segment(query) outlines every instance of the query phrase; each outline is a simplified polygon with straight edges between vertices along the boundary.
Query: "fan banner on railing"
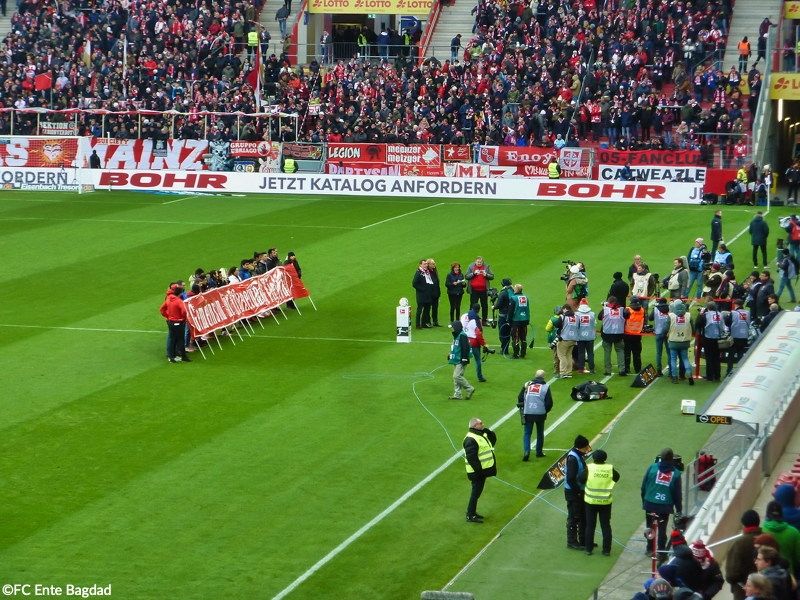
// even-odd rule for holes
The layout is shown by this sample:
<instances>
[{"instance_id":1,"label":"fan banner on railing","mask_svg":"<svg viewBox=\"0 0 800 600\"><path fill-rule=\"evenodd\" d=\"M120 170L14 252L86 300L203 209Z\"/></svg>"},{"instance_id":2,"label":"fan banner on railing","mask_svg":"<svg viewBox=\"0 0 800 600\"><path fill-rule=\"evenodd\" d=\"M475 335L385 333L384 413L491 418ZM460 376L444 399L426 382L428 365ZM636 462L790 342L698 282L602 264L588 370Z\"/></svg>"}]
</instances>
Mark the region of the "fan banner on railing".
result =
<instances>
[{"instance_id":1,"label":"fan banner on railing","mask_svg":"<svg viewBox=\"0 0 800 600\"><path fill-rule=\"evenodd\" d=\"M44 120L40 120L39 125L39 132L45 136L50 136L73 137L78 135L78 128L75 122L55 122Z\"/></svg>"},{"instance_id":2,"label":"fan banner on railing","mask_svg":"<svg viewBox=\"0 0 800 600\"><path fill-rule=\"evenodd\" d=\"M5 138L0 134L0 166L15 167L51 167L56 168L76 166L78 151L78 138L11 137Z\"/></svg>"},{"instance_id":3,"label":"fan banner on railing","mask_svg":"<svg viewBox=\"0 0 800 600\"><path fill-rule=\"evenodd\" d=\"M548 166L552 160L559 160L559 152L552 148L505 146L480 146L478 152L478 163L483 165L516 167L516 175L527 177L548 177ZM561 178L586 178L590 176L590 165L582 165L579 155L570 157L570 164L574 164L575 168L570 169L562 167Z\"/></svg>"},{"instance_id":4,"label":"fan banner on railing","mask_svg":"<svg viewBox=\"0 0 800 600\"><path fill-rule=\"evenodd\" d=\"M666 150L624 151L610 150L598 150L596 154L596 163L601 164L616 165L647 166L651 165L676 167L699 166L701 162L701 155L699 151L681 150Z\"/></svg>"},{"instance_id":5,"label":"fan banner on railing","mask_svg":"<svg viewBox=\"0 0 800 600\"><path fill-rule=\"evenodd\" d=\"M208 140L174 139L163 141L156 148L152 139L122 139L81 137L80 148L83 167L88 167L90 154L96 150L100 160L101 167L105 169L124 169L131 170L142 169L165 170L204 170L208 168L204 161L204 156L210 152Z\"/></svg>"},{"instance_id":6,"label":"fan banner on railing","mask_svg":"<svg viewBox=\"0 0 800 600\"><path fill-rule=\"evenodd\" d=\"M704 184L706 180L706 167L681 167L659 166L631 166L633 180L642 181L669 181ZM609 165L601 164L598 168L599 179L605 181L617 180L622 179L621 172L625 166L619 165Z\"/></svg>"},{"instance_id":7,"label":"fan banner on railing","mask_svg":"<svg viewBox=\"0 0 800 600\"><path fill-rule=\"evenodd\" d=\"M187 320L194 336L204 335L233 324L243 319L255 317L276 308L292 299L308 296L308 292L299 279L294 268L278 267L268 272L237 283L209 290L186 300Z\"/></svg>"},{"instance_id":8,"label":"fan banner on railing","mask_svg":"<svg viewBox=\"0 0 800 600\"><path fill-rule=\"evenodd\" d=\"M459 145L447 144L443 146L443 158L445 162L472 162L472 148L468 145Z\"/></svg>"}]
</instances>

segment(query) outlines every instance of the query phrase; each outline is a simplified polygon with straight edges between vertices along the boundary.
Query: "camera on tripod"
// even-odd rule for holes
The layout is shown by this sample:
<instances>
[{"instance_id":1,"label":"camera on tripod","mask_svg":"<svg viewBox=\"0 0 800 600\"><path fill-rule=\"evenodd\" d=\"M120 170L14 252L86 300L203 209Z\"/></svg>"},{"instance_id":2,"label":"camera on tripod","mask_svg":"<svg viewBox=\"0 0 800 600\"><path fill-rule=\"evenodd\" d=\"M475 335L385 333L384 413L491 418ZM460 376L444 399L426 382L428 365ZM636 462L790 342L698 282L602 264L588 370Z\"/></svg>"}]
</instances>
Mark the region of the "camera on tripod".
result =
<instances>
[{"instance_id":1,"label":"camera on tripod","mask_svg":"<svg viewBox=\"0 0 800 600\"><path fill-rule=\"evenodd\" d=\"M565 260L560 262L565 265L565 272L560 278L561 281L568 282L572 274L569 268L577 264L576 262L569 260Z\"/></svg>"}]
</instances>

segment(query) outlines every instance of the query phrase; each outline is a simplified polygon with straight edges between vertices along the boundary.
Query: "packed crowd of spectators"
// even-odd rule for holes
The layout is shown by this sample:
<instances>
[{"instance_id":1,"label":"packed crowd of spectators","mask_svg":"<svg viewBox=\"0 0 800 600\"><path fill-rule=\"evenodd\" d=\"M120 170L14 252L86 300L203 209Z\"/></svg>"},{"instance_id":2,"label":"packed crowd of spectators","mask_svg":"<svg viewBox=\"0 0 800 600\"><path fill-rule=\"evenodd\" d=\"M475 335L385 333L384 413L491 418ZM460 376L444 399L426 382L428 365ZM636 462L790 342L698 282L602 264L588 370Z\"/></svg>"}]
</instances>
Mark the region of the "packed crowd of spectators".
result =
<instances>
[{"instance_id":1,"label":"packed crowd of spectators","mask_svg":"<svg viewBox=\"0 0 800 600\"><path fill-rule=\"evenodd\" d=\"M255 113L253 90L245 81L252 52L246 52L246 36L255 23L262 0L229 0L223 3L189 0L163 2L104 0L66 0L57 3L40 0L22 0L11 21L11 31L3 42L0 60L0 107L29 108L84 109L176 111L190 114L175 119L174 137L193 138L203 137L201 111ZM170 119L149 115L140 125L135 115L106 117L106 134L121 138L167 138L171 128ZM208 138L236 138L235 117L212 120ZM35 115L16 114L15 133L30 133L36 122ZM100 134L100 115L82 118L82 133ZM34 86L36 74L51 73L53 89L37 91ZM268 75L277 80L279 57L265 57ZM0 131L9 131L10 113L0 113ZM261 38L265 50L269 39Z\"/></svg>"},{"instance_id":2,"label":"packed crowd of spectators","mask_svg":"<svg viewBox=\"0 0 800 600\"><path fill-rule=\"evenodd\" d=\"M355 52L352 59L335 60L326 53L299 68L285 54L264 56L264 89L280 110L302 116L301 138L310 141L478 143L552 146L560 136L571 144L602 141L619 148L698 148L713 153L703 133L748 133L761 87L759 70L720 72L730 14L729 1L613 0L599 6L595 0L531 4L521 1L480 0L474 9L475 23L471 37L455 53L455 61L432 58L419 64L404 52L380 59ZM168 2L66 0L57 5L35 0L21 0L0 60L0 107L102 108L112 110L174 110L190 114L177 117L173 128L169 118L107 117L107 133L113 137L202 137L225 139L291 136L287 131L265 130L267 120L248 121L248 131L236 131L235 117L212 118L207 133L199 111L255 112L254 95L244 76L250 71L246 37L258 16L260 0L231 0L221 5L191 0ZM34 90L34 76L45 71L54 73L54 93ZM99 133L101 117L85 117L81 133ZM748 148L736 148L736 135L721 144L728 158ZM18 118L15 130L23 133L35 124L34 116ZM0 112L0 131L8 131L9 114ZM740 87L743 78L748 84L746 98Z\"/></svg>"}]
</instances>

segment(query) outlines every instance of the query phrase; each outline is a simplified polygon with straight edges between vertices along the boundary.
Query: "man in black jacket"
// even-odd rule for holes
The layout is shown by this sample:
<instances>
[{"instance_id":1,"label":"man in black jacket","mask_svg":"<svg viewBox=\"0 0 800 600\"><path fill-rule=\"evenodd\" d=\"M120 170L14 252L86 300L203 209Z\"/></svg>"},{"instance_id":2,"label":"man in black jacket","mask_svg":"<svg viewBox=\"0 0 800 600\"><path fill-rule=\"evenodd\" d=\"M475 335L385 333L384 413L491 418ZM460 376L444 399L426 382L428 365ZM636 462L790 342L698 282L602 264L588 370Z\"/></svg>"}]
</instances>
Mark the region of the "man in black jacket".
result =
<instances>
[{"instance_id":1,"label":"man in black jacket","mask_svg":"<svg viewBox=\"0 0 800 600\"><path fill-rule=\"evenodd\" d=\"M714 216L711 221L711 234L710 238L712 242L712 247L710 251L711 257L713 258L717 250L719 243L723 240L722 231L722 210L717 210L714 214Z\"/></svg>"},{"instance_id":2,"label":"man in black jacket","mask_svg":"<svg viewBox=\"0 0 800 600\"><path fill-rule=\"evenodd\" d=\"M614 296L618 301L621 306L625 306L630 292L630 287L628 283L624 281L622 272L615 272L613 275L613 281L611 285L607 296Z\"/></svg>"},{"instance_id":3,"label":"man in black jacket","mask_svg":"<svg viewBox=\"0 0 800 600\"><path fill-rule=\"evenodd\" d=\"M494 451L494 446L496 442L496 434L485 426L480 418L472 418L469 423L469 429L463 443L467 475L471 483L471 493L466 514L466 521L476 523L483 523L484 517L477 513L477 504L484 488L487 477L496 476L496 461Z\"/></svg>"},{"instance_id":4,"label":"man in black jacket","mask_svg":"<svg viewBox=\"0 0 800 600\"><path fill-rule=\"evenodd\" d=\"M585 550L585 513L584 484L580 483L580 477L586 470L585 456L592 452L588 439L582 435L578 435L575 439L574 444L568 453L566 461L565 498L567 505L567 547L572 549Z\"/></svg>"},{"instance_id":5,"label":"man in black jacket","mask_svg":"<svg viewBox=\"0 0 800 600\"><path fill-rule=\"evenodd\" d=\"M511 320L513 308L510 298L513 292L511 288L512 282L508 277L502 280L502 288L492 308L497 311L497 323L501 353L505 355L509 355L509 348L511 337Z\"/></svg>"},{"instance_id":6,"label":"man in black jacket","mask_svg":"<svg viewBox=\"0 0 800 600\"><path fill-rule=\"evenodd\" d=\"M412 286L416 292L416 306L415 324L416 330L424 327L428 328L432 327L430 320L431 318L431 308L433 300L433 293L434 283L433 278L428 268L427 260L421 260L412 280Z\"/></svg>"}]
</instances>

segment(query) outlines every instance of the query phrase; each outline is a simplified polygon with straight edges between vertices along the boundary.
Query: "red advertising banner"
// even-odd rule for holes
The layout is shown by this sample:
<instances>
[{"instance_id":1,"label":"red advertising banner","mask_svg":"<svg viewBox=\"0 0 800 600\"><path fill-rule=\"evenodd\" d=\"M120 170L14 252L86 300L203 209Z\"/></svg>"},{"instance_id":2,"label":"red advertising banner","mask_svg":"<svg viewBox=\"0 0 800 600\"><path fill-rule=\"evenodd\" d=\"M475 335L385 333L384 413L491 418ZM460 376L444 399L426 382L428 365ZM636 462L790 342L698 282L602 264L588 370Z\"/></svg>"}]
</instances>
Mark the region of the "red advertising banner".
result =
<instances>
[{"instance_id":1,"label":"red advertising banner","mask_svg":"<svg viewBox=\"0 0 800 600\"><path fill-rule=\"evenodd\" d=\"M124 169L129 170L144 169L167 170L204 170L208 167L203 161L203 156L209 152L209 144L207 140L172 139L160 143L161 147L155 147L152 139L80 138L81 154L83 158L84 166L88 166L91 153L96 150L102 167L106 169Z\"/></svg>"},{"instance_id":2,"label":"red advertising banner","mask_svg":"<svg viewBox=\"0 0 800 600\"><path fill-rule=\"evenodd\" d=\"M301 143L284 143L282 148L283 156L303 160L322 160L323 156L323 148L322 144Z\"/></svg>"},{"instance_id":3,"label":"red advertising banner","mask_svg":"<svg viewBox=\"0 0 800 600\"><path fill-rule=\"evenodd\" d=\"M441 165L440 145L421 144L407 145L387 144L386 157L386 162L390 164L413 165L427 165L436 166Z\"/></svg>"},{"instance_id":4,"label":"red advertising banner","mask_svg":"<svg viewBox=\"0 0 800 600\"><path fill-rule=\"evenodd\" d=\"M642 166L654 165L663 166L700 166L700 151L680 151L658 150L634 151L599 150L596 155L596 162L600 164Z\"/></svg>"},{"instance_id":5,"label":"red advertising banner","mask_svg":"<svg viewBox=\"0 0 800 600\"><path fill-rule=\"evenodd\" d=\"M472 148L468 145L454 145L448 144L443 146L443 157L445 162L472 162Z\"/></svg>"},{"instance_id":6,"label":"red advertising banner","mask_svg":"<svg viewBox=\"0 0 800 600\"><path fill-rule=\"evenodd\" d=\"M187 319L193 336L204 335L233 324L243 319L253 317L275 308L295 297L304 297L303 295L293 296L293 291L297 285L293 280L292 271L296 280L300 281L293 267L291 271L285 267L278 267L262 275L256 276L239 283L226 285L186 299ZM298 291L305 290L305 296L309 294L300 282Z\"/></svg>"},{"instance_id":7,"label":"red advertising banner","mask_svg":"<svg viewBox=\"0 0 800 600\"><path fill-rule=\"evenodd\" d=\"M397 176L401 175L401 167L398 165L390 165L380 162L362 162L354 163L342 161L329 161L325 163L324 172L330 174L361 175L393 175Z\"/></svg>"},{"instance_id":8,"label":"red advertising banner","mask_svg":"<svg viewBox=\"0 0 800 600\"><path fill-rule=\"evenodd\" d=\"M377 163L386 163L386 144L344 143L328 143L328 161L335 163L360 163L364 162Z\"/></svg>"},{"instance_id":9,"label":"red advertising banner","mask_svg":"<svg viewBox=\"0 0 800 600\"><path fill-rule=\"evenodd\" d=\"M0 135L0 166L15 167L52 167L56 168L76 166L78 150L78 138L4 138Z\"/></svg>"}]
</instances>

